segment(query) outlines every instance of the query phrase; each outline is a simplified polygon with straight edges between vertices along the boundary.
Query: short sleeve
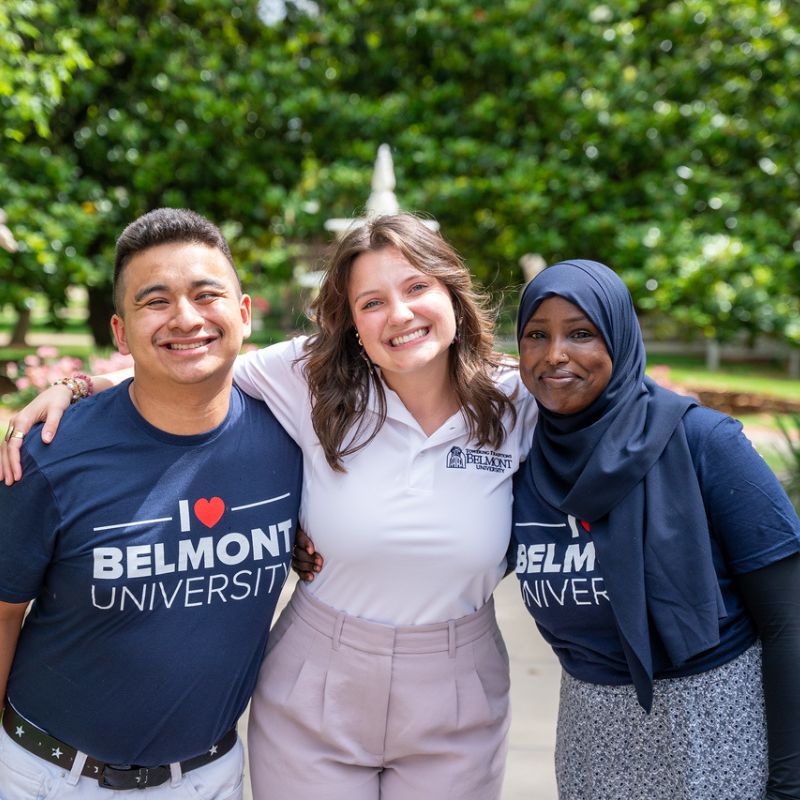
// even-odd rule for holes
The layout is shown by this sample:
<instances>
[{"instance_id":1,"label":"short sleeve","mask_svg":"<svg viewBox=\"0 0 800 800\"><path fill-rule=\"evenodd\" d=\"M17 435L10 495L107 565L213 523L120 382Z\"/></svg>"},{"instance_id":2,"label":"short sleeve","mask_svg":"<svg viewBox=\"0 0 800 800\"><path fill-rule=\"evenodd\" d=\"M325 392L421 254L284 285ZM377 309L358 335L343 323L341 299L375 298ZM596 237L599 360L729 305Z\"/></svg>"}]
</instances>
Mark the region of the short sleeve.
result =
<instances>
[{"instance_id":1,"label":"short sleeve","mask_svg":"<svg viewBox=\"0 0 800 800\"><path fill-rule=\"evenodd\" d=\"M719 421L709 429L695 455L695 464L712 534L718 541L732 572L737 575L753 571L800 551L800 520L779 481L743 433L741 423L729 417L719 417Z\"/></svg>"},{"instance_id":2,"label":"short sleeve","mask_svg":"<svg viewBox=\"0 0 800 800\"><path fill-rule=\"evenodd\" d=\"M498 373L496 380L498 387L502 389L511 400L516 410L516 421L513 427L507 431L508 438L512 439L516 449L520 454L520 461L524 461L530 451L534 427L538 418L538 405L521 380L518 367L504 365Z\"/></svg>"},{"instance_id":3,"label":"short sleeve","mask_svg":"<svg viewBox=\"0 0 800 800\"><path fill-rule=\"evenodd\" d=\"M303 373L302 363L297 363L303 354L303 347L307 337L297 337L289 341L280 343L241 355L235 361L234 382L247 394L266 403L279 422L294 440L299 443L304 429L308 428L310 407L308 384Z\"/></svg>"},{"instance_id":4,"label":"short sleeve","mask_svg":"<svg viewBox=\"0 0 800 800\"><path fill-rule=\"evenodd\" d=\"M52 560L60 522L60 516L49 483L39 469L35 461L23 451L22 457L23 479L10 487L0 483L0 600L11 603L26 602L36 597L44 584L46 572Z\"/></svg>"}]
</instances>

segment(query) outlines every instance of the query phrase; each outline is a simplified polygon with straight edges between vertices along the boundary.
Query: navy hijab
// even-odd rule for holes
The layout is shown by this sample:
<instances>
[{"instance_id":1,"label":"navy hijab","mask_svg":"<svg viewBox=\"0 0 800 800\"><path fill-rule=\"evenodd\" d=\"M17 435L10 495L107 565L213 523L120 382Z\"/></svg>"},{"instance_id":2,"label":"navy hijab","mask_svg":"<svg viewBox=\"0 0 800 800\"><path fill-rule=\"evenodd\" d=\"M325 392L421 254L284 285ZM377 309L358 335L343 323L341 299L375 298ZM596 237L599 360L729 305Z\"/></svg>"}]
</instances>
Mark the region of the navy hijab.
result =
<instances>
[{"instance_id":1,"label":"navy hijab","mask_svg":"<svg viewBox=\"0 0 800 800\"><path fill-rule=\"evenodd\" d=\"M520 476L547 504L592 524L593 539L639 702L649 712L652 702L653 660L651 646L653 634L658 636L671 662L676 665L719 643L719 621L725 611L712 559L707 518L683 426L683 415L697 402L662 388L645 376L645 349L630 294L621 279L606 266L594 261L570 260L546 268L527 285L520 303L517 327L518 342L531 315L543 300L557 295L578 306L599 329L614 365L608 385L594 402L576 414L562 415L539 406L539 420L534 432L532 449Z\"/></svg>"}]
</instances>

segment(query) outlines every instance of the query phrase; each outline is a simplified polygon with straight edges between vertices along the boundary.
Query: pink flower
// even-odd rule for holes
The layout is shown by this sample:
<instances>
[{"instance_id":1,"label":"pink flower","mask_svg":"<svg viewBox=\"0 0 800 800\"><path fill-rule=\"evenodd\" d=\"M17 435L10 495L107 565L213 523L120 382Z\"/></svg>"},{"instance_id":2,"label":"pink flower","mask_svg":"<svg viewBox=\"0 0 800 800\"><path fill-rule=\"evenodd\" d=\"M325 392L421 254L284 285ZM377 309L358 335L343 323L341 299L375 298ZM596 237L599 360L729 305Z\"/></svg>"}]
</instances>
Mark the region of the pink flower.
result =
<instances>
[{"instance_id":1,"label":"pink flower","mask_svg":"<svg viewBox=\"0 0 800 800\"><path fill-rule=\"evenodd\" d=\"M260 313L265 314L269 313L271 309L271 305L268 299L257 295L252 297L252 301L254 309Z\"/></svg>"},{"instance_id":2,"label":"pink flower","mask_svg":"<svg viewBox=\"0 0 800 800\"><path fill-rule=\"evenodd\" d=\"M90 370L92 374L97 375L133 367L133 358L129 355L123 355L117 352L112 354L109 358L105 358L92 357L90 360Z\"/></svg>"},{"instance_id":3,"label":"pink flower","mask_svg":"<svg viewBox=\"0 0 800 800\"><path fill-rule=\"evenodd\" d=\"M58 349L50 347L42 347L37 350L37 355L28 355L23 359L24 367L22 376L20 376L20 368L15 364L7 364L5 373L14 380L18 391L34 388L40 391L47 388L57 380L69 376L82 369L82 363L81 359L68 356L59 357Z\"/></svg>"}]
</instances>

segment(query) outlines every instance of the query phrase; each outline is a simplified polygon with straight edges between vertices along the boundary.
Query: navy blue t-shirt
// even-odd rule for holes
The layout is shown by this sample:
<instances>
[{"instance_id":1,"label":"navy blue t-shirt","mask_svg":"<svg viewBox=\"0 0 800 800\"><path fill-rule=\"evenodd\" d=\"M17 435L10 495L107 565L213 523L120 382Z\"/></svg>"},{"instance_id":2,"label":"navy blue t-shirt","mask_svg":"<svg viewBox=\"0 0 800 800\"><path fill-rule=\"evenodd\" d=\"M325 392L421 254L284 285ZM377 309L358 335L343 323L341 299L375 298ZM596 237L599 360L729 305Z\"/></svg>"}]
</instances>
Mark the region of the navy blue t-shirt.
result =
<instances>
[{"instance_id":1,"label":"navy blue t-shirt","mask_svg":"<svg viewBox=\"0 0 800 800\"><path fill-rule=\"evenodd\" d=\"M720 620L720 644L682 664L670 664L658 636L652 635L655 678L675 677L702 672L730 661L751 645L757 635L733 582L734 576L756 570L800 551L800 521L774 475L743 434L739 422L707 408L694 407L684 417L686 435L708 517L713 561L728 616ZM566 671L580 680L601 684L626 684L632 682L613 614L613 602L604 585L602 566L597 558L590 525L543 503L526 485L522 470L516 477L514 491L514 528L508 563L520 581L523 601Z\"/></svg>"},{"instance_id":2,"label":"navy blue t-shirt","mask_svg":"<svg viewBox=\"0 0 800 800\"><path fill-rule=\"evenodd\" d=\"M64 417L55 443L44 447L36 430L27 436L23 450L23 480L10 488L0 484L0 600L13 603L36 599L21 632L9 681L8 698L24 717L66 743L106 762L152 765L178 761L203 753L236 723L253 692L277 598L288 574L301 490L302 462L299 450L265 406L233 387L229 412L220 426L202 435L174 436L153 427L140 416L129 399L128 383L77 404Z\"/></svg>"}]
</instances>

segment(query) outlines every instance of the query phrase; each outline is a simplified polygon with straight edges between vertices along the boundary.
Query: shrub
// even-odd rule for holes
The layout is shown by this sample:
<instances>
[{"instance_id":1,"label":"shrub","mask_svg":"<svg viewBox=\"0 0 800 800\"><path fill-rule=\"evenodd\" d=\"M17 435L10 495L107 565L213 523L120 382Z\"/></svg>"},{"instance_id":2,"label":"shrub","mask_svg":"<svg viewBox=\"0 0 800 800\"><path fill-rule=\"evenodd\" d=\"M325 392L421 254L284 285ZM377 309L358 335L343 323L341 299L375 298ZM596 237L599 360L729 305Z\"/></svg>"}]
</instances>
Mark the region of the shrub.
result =
<instances>
[{"instance_id":1,"label":"shrub","mask_svg":"<svg viewBox=\"0 0 800 800\"><path fill-rule=\"evenodd\" d=\"M793 415L789 417L776 417L776 423L785 439L786 446L782 451L782 458L784 470L781 476L784 487L796 509L800 510L800 415Z\"/></svg>"},{"instance_id":2,"label":"shrub","mask_svg":"<svg viewBox=\"0 0 800 800\"><path fill-rule=\"evenodd\" d=\"M8 362L5 367L5 373L15 386L17 391L2 396L3 403L15 409L21 408L31 401L35 396L61 378L68 377L77 372L86 371L83 362L80 358L62 355L56 347L43 346L37 349L36 353L25 356L21 362ZM115 352L108 356L92 356L89 360L88 369L89 373L97 375L130 367L133 363L131 357Z\"/></svg>"}]
</instances>

